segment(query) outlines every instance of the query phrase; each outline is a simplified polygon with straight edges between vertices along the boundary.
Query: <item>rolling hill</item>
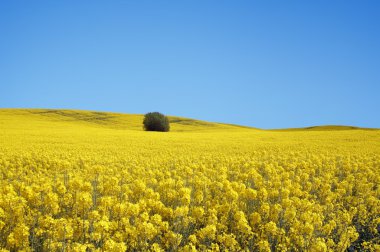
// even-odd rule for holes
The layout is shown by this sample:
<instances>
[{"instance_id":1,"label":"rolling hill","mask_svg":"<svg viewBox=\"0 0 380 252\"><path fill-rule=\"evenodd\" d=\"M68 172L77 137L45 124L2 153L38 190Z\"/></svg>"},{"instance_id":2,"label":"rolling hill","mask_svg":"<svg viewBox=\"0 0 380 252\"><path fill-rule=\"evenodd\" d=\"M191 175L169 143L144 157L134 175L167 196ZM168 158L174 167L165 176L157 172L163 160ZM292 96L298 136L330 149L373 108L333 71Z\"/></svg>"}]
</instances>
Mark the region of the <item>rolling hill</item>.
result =
<instances>
[{"instance_id":1,"label":"rolling hill","mask_svg":"<svg viewBox=\"0 0 380 252\"><path fill-rule=\"evenodd\" d=\"M315 126L296 128L292 128L278 129L274 129L271 131L337 131L356 130L379 130L376 128L368 128L352 126L336 125L323 125L319 126Z\"/></svg>"},{"instance_id":2,"label":"rolling hill","mask_svg":"<svg viewBox=\"0 0 380 252\"><path fill-rule=\"evenodd\" d=\"M26 124L31 126L42 127L60 127L64 126L71 127L78 125L92 127L97 127L114 129L135 130L142 131L143 114L127 114L107 112L76 110L44 109L0 109L0 125L4 126L7 125L11 127L24 127ZM177 132L188 131L203 131L236 130L250 130L254 128L230 124L216 123L192 119L174 116L168 116L170 121L171 131Z\"/></svg>"},{"instance_id":3,"label":"rolling hill","mask_svg":"<svg viewBox=\"0 0 380 252\"><path fill-rule=\"evenodd\" d=\"M55 127L59 128L64 127L86 126L90 128L97 127L113 129L132 130L143 131L142 126L143 114L129 114L79 110L53 109L0 109L0 127L5 128L9 127L12 128L42 127ZM263 130L256 128L224 123L218 123L199 120L175 116L168 116L171 127L171 131L177 132L200 131L240 131ZM269 131L330 131L353 130L377 130L370 128L363 128L351 126L327 125L323 126L318 126L299 128L277 129L272 129Z\"/></svg>"}]
</instances>

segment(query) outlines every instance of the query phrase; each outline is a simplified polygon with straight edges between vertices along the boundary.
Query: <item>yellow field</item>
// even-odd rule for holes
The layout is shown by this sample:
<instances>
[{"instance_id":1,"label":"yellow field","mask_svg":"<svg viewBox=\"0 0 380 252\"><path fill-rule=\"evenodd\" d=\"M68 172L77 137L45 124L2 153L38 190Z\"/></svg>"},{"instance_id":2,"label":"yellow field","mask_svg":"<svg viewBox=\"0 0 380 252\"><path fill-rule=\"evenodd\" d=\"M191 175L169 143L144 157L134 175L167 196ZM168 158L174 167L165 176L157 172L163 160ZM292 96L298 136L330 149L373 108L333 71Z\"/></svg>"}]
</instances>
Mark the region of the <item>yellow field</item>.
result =
<instances>
[{"instance_id":1,"label":"yellow field","mask_svg":"<svg viewBox=\"0 0 380 252\"><path fill-rule=\"evenodd\" d=\"M344 251L348 248L380 252L380 130L328 130L268 131L222 124L218 124L172 117L171 133L142 132L142 115L128 115L82 111L42 110L4 110L0 111L0 247L5 251L160 251L243 251Z\"/></svg>"}]
</instances>

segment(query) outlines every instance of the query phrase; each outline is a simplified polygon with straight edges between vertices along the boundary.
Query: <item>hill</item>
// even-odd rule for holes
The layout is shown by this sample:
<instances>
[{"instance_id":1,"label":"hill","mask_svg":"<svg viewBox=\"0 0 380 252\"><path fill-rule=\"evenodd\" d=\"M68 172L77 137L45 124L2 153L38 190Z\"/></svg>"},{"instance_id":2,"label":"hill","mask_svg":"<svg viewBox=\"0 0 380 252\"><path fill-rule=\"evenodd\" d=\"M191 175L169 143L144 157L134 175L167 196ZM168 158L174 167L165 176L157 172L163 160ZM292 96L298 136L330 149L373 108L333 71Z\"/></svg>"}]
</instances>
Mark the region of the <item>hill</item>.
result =
<instances>
[{"instance_id":1,"label":"hill","mask_svg":"<svg viewBox=\"0 0 380 252\"><path fill-rule=\"evenodd\" d=\"M379 130L376 128L368 128L352 126L336 125L323 125L319 126L314 126L308 127L294 128L276 129L272 129L272 131L334 131L353 130Z\"/></svg>"},{"instance_id":2,"label":"hill","mask_svg":"<svg viewBox=\"0 0 380 252\"><path fill-rule=\"evenodd\" d=\"M24 129L26 124L29 127L46 127L50 128L73 127L78 126L97 127L113 129L132 130L142 131L143 114L130 114L106 112L79 110L53 109L0 109L0 126ZM178 132L227 131L239 131L262 130L261 129L245 126L223 123L210 122L199 120L175 116L168 116L171 127L171 131ZM354 130L378 130L371 128L363 128L351 126L329 125L323 126L316 126L300 128L272 129L268 131L331 131Z\"/></svg>"},{"instance_id":3,"label":"hill","mask_svg":"<svg viewBox=\"0 0 380 252\"><path fill-rule=\"evenodd\" d=\"M0 109L0 125L8 124L11 128L18 127L25 127L26 124L32 127L68 127L79 126L98 127L114 129L135 130L142 131L143 114L127 114L107 112L76 110L50 109ZM168 116L170 121L171 131L177 132L188 131L197 131L242 130L249 130L254 128L236 125L210 122L175 116Z\"/></svg>"}]
</instances>

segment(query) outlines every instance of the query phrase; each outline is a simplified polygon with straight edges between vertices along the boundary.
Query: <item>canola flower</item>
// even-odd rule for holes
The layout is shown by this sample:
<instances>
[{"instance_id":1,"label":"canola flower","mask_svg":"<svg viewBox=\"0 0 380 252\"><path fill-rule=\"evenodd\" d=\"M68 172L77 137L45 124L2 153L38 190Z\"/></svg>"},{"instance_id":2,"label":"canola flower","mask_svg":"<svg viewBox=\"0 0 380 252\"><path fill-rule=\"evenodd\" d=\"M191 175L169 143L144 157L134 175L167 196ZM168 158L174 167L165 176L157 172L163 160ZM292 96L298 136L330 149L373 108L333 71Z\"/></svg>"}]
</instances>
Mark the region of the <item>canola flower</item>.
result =
<instances>
[{"instance_id":1,"label":"canola flower","mask_svg":"<svg viewBox=\"0 0 380 252\"><path fill-rule=\"evenodd\" d=\"M95 124L85 112L77 114L73 120L64 120L68 115L50 117L34 114L27 111L0 111L0 251L344 251L348 249L380 251L380 132L375 130L319 131L293 131L275 132L224 126L219 128L193 124L173 125L174 133L144 132L131 127L126 129L114 125L112 120Z\"/></svg>"}]
</instances>

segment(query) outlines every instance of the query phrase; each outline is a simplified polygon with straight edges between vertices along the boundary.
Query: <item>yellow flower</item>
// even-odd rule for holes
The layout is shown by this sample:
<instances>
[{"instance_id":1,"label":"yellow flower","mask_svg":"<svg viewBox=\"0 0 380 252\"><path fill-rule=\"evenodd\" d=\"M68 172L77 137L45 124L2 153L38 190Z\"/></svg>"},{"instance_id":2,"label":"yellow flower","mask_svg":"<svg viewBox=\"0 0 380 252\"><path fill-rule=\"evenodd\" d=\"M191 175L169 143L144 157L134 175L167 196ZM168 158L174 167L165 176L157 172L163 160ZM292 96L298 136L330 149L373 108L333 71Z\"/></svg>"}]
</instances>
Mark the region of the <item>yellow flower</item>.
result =
<instances>
[{"instance_id":1,"label":"yellow flower","mask_svg":"<svg viewBox=\"0 0 380 252\"><path fill-rule=\"evenodd\" d=\"M272 235L275 235L277 231L277 227L275 223L271 221L272 222L269 222L265 224L265 228L266 232L267 232Z\"/></svg>"}]
</instances>

